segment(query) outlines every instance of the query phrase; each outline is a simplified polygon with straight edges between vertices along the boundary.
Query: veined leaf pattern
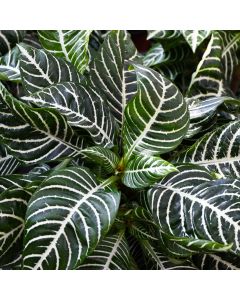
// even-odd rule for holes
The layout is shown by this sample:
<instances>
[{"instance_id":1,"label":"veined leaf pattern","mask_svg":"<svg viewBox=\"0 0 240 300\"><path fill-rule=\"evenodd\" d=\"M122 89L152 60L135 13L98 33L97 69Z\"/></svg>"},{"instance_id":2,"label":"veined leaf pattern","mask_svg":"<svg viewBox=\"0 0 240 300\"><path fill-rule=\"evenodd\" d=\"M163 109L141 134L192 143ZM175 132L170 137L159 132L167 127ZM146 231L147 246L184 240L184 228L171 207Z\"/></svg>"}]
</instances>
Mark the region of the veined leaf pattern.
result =
<instances>
[{"instance_id":1,"label":"veined leaf pattern","mask_svg":"<svg viewBox=\"0 0 240 300\"><path fill-rule=\"evenodd\" d=\"M84 262L78 269L80 270L84 269L91 270L125 270L129 269L130 261L130 253L128 245L123 231L118 234L110 235L104 238L94 251Z\"/></svg>"},{"instance_id":2,"label":"veined leaf pattern","mask_svg":"<svg viewBox=\"0 0 240 300\"><path fill-rule=\"evenodd\" d=\"M77 135L67 123L65 117L54 110L50 108L32 108L17 100L6 90L4 86L0 82L0 95L5 104L9 106L14 113L4 113L0 114L0 136L4 141L9 151L20 160L26 163L31 164L43 162L68 156L74 156L79 155L79 151L84 147L84 138Z\"/></svg>"},{"instance_id":3,"label":"veined leaf pattern","mask_svg":"<svg viewBox=\"0 0 240 300\"><path fill-rule=\"evenodd\" d=\"M36 193L32 197L28 206L26 220L26 233L24 241L24 269L74 269L78 267L85 257L93 251L102 238L109 230L114 220L119 206L120 194L113 186L114 178L110 178L100 183L96 179L94 174L88 169L77 167L71 167L56 172L43 182Z\"/></svg>"},{"instance_id":4,"label":"veined leaf pattern","mask_svg":"<svg viewBox=\"0 0 240 300\"><path fill-rule=\"evenodd\" d=\"M198 46L207 38L210 33L210 31L204 30L183 30L182 33L187 42L191 48L193 52L195 52Z\"/></svg>"},{"instance_id":5,"label":"veined leaf pattern","mask_svg":"<svg viewBox=\"0 0 240 300\"><path fill-rule=\"evenodd\" d=\"M126 67L125 62L127 60L134 61L137 57L137 51L129 37L126 31L112 31L105 37L104 41L94 59L90 65L90 79L94 87L100 89L105 95L108 100L108 104L113 114L120 125L122 125L124 115L123 112L129 99L136 93L136 78L133 72Z\"/></svg>"},{"instance_id":6,"label":"veined leaf pattern","mask_svg":"<svg viewBox=\"0 0 240 300\"><path fill-rule=\"evenodd\" d=\"M74 67L68 62L61 58L58 58L49 53L44 50L35 48L27 45L19 44L18 46L21 52L20 61L20 71L23 84L28 94L30 94L38 91L45 87L58 83L67 81L80 82L80 76Z\"/></svg>"},{"instance_id":7,"label":"veined leaf pattern","mask_svg":"<svg viewBox=\"0 0 240 300\"><path fill-rule=\"evenodd\" d=\"M135 64L134 67L137 73L138 87L138 92L134 99L128 103L125 112L125 118L123 130L124 136L124 145L125 159L128 161L133 154L155 155L167 152L175 148L182 140L188 128L189 114L187 106L180 92L176 86L160 74L148 68Z\"/></svg>"},{"instance_id":8,"label":"veined leaf pattern","mask_svg":"<svg viewBox=\"0 0 240 300\"><path fill-rule=\"evenodd\" d=\"M49 52L55 56L65 58L67 61L72 63L80 73L83 73L88 65L89 60L88 53L88 47L89 37L91 33L91 30L39 30L38 33L40 41L43 47Z\"/></svg>"},{"instance_id":9,"label":"veined leaf pattern","mask_svg":"<svg viewBox=\"0 0 240 300\"><path fill-rule=\"evenodd\" d=\"M45 88L38 92L22 98L23 100L41 107L51 107L59 111L62 115L66 116L68 123L72 126L82 128L89 132L95 144L102 146L111 148L114 144L114 140L117 129L115 122L115 120L106 104L104 97L97 91L92 88L83 85L68 82L64 83L61 83Z\"/></svg>"}]
</instances>

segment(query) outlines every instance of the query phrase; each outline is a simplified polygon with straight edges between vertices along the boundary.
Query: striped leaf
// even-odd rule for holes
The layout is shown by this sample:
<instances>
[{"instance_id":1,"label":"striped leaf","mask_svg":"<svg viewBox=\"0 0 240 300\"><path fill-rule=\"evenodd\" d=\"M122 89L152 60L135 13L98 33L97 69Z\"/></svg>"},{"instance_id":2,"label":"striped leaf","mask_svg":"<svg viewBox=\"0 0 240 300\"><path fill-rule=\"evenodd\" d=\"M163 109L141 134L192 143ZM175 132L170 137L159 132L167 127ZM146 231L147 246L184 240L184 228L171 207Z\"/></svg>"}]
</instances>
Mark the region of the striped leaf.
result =
<instances>
[{"instance_id":1,"label":"striped leaf","mask_svg":"<svg viewBox=\"0 0 240 300\"><path fill-rule=\"evenodd\" d=\"M7 263L1 266L0 265L0 270L21 270L22 268L22 254L20 253L16 253L14 258L13 258Z\"/></svg>"},{"instance_id":2,"label":"striped leaf","mask_svg":"<svg viewBox=\"0 0 240 300\"><path fill-rule=\"evenodd\" d=\"M0 30L0 55L3 55L10 51L17 43L19 43L23 40L25 33L25 31L23 30Z\"/></svg>"},{"instance_id":3,"label":"striped leaf","mask_svg":"<svg viewBox=\"0 0 240 300\"><path fill-rule=\"evenodd\" d=\"M140 156L135 156L130 160L127 163L124 169L122 178L122 182L127 186L131 188L143 188L151 185L161 178L165 177L169 173L177 170L173 165L162 159L157 157L149 156L142 156L138 155Z\"/></svg>"},{"instance_id":4,"label":"striped leaf","mask_svg":"<svg viewBox=\"0 0 240 300\"><path fill-rule=\"evenodd\" d=\"M201 239L197 239L182 237L171 237L170 240L178 243L178 245L181 245L187 248L188 249L194 250L197 252L227 252L232 248L232 244L224 244L213 241L205 240Z\"/></svg>"},{"instance_id":5,"label":"striped leaf","mask_svg":"<svg viewBox=\"0 0 240 300\"><path fill-rule=\"evenodd\" d=\"M185 39L191 48L194 53L199 45L208 37L211 31L203 30L183 30L182 33Z\"/></svg>"},{"instance_id":6,"label":"striped leaf","mask_svg":"<svg viewBox=\"0 0 240 300\"><path fill-rule=\"evenodd\" d=\"M39 30L38 33L39 39L44 49L46 50L55 56L63 58L67 61L72 63L78 71L78 72L83 73L88 65L89 60L88 53L88 47L89 37L91 33L91 30Z\"/></svg>"},{"instance_id":7,"label":"striped leaf","mask_svg":"<svg viewBox=\"0 0 240 300\"><path fill-rule=\"evenodd\" d=\"M195 72L192 75L191 81L187 93L187 100L190 105L192 105L200 100L204 100L210 97L219 97L224 95L225 91L223 83L222 68L221 58L222 52L222 46L220 37L218 33L214 32L211 36L211 38L201 60L198 65Z\"/></svg>"},{"instance_id":8,"label":"striped leaf","mask_svg":"<svg viewBox=\"0 0 240 300\"><path fill-rule=\"evenodd\" d=\"M28 174L12 174L8 175L0 176L0 193L10 188L15 188L28 187L34 181L42 182L48 175L50 169L48 168L50 167L46 168L46 164L44 167L36 167L31 170Z\"/></svg>"},{"instance_id":9,"label":"striped leaf","mask_svg":"<svg viewBox=\"0 0 240 300\"><path fill-rule=\"evenodd\" d=\"M200 102L198 102L195 104L190 106L189 111L191 120L204 117L207 115L212 115L216 110L218 106L219 106L226 101L226 102L230 101L234 101L234 98L233 98L225 96L223 97L212 97Z\"/></svg>"},{"instance_id":10,"label":"striped leaf","mask_svg":"<svg viewBox=\"0 0 240 300\"><path fill-rule=\"evenodd\" d=\"M89 132L95 144L107 147L113 147L116 130L115 120L110 111L109 107L106 105L104 97L97 91L92 88L83 85L67 82L53 85L28 96L22 97L23 100L41 107L51 107L57 110L66 117L69 124L77 128L82 128Z\"/></svg>"},{"instance_id":11,"label":"striped leaf","mask_svg":"<svg viewBox=\"0 0 240 300\"><path fill-rule=\"evenodd\" d=\"M212 97L208 98L203 101L198 101L190 105L189 109L190 117L190 125L187 133L185 137L186 138L188 139L200 133L202 135L205 133L210 131L212 126L214 125L217 120L216 115L217 108L226 101L231 100L232 98L224 96L225 97ZM199 137L194 140L196 140L200 137L198 136Z\"/></svg>"},{"instance_id":12,"label":"striped leaf","mask_svg":"<svg viewBox=\"0 0 240 300\"><path fill-rule=\"evenodd\" d=\"M152 66L153 66L160 63L165 61L166 59L165 53L162 44L155 44L145 55L143 59L143 65L147 67Z\"/></svg>"},{"instance_id":13,"label":"striped leaf","mask_svg":"<svg viewBox=\"0 0 240 300\"><path fill-rule=\"evenodd\" d=\"M149 191L148 195L154 220L160 226L161 230L167 234L179 237L190 237L190 238L207 240L226 245L232 244L232 251L236 253L240 253L240 228L239 223L240 219L239 215L240 205L239 199L240 191L240 181L232 179L206 181L206 182L196 186L194 188L182 189L180 179L183 176L179 175L173 175L172 179L165 182L163 181ZM185 181L190 179L185 175Z\"/></svg>"},{"instance_id":14,"label":"striped leaf","mask_svg":"<svg viewBox=\"0 0 240 300\"><path fill-rule=\"evenodd\" d=\"M81 150L81 154L82 154L87 158L93 162L98 164L103 167L103 168L108 174L110 173L114 173L116 170L120 160L119 156L110 150L108 149L96 146L92 146L94 147L89 147L85 149Z\"/></svg>"},{"instance_id":15,"label":"striped leaf","mask_svg":"<svg viewBox=\"0 0 240 300\"><path fill-rule=\"evenodd\" d=\"M10 188L20 188L24 186L28 183L31 182L26 175L16 174L12 174L10 175L0 176L0 193L1 193L6 190Z\"/></svg>"},{"instance_id":16,"label":"striped leaf","mask_svg":"<svg viewBox=\"0 0 240 300\"><path fill-rule=\"evenodd\" d=\"M160 74L148 68L138 65L134 65L137 74L138 92L134 98L128 104L125 111L125 117L123 129L123 133L125 158L126 162L133 154L152 155L156 155L170 151L179 145L187 131L189 122L189 114L187 106L180 92L176 86Z\"/></svg>"},{"instance_id":17,"label":"striped leaf","mask_svg":"<svg viewBox=\"0 0 240 300\"><path fill-rule=\"evenodd\" d=\"M94 251L83 263L78 269L79 270L85 269L86 270L128 270L130 263L130 256L128 244L123 231L117 234L109 235L102 240Z\"/></svg>"},{"instance_id":18,"label":"striped leaf","mask_svg":"<svg viewBox=\"0 0 240 300\"><path fill-rule=\"evenodd\" d=\"M76 167L71 167L57 171L46 179L40 186L36 193L32 197L28 206L26 218L26 232L24 240L24 248L23 257L24 269L76 269L80 264L95 248L102 238L109 230L115 218L118 208L120 199L120 195L112 184L116 178L112 177L103 182L99 183L92 172L86 168Z\"/></svg>"},{"instance_id":19,"label":"striped leaf","mask_svg":"<svg viewBox=\"0 0 240 300\"><path fill-rule=\"evenodd\" d=\"M7 174L12 174L16 169L19 165L20 164L18 160L12 156L13 155L8 154L7 150L0 145L0 176L9 175Z\"/></svg>"},{"instance_id":20,"label":"striped leaf","mask_svg":"<svg viewBox=\"0 0 240 300\"><path fill-rule=\"evenodd\" d=\"M180 62L181 63L175 62L177 63L169 64L163 64L159 66L154 66L154 69L161 73L167 78L172 81L174 81L179 74L183 72L184 68L184 64Z\"/></svg>"},{"instance_id":21,"label":"striped leaf","mask_svg":"<svg viewBox=\"0 0 240 300\"><path fill-rule=\"evenodd\" d=\"M0 80L6 80L16 82L21 82L21 79L19 66L20 62L19 60L20 52L18 47L16 46L3 56L0 59Z\"/></svg>"},{"instance_id":22,"label":"striped leaf","mask_svg":"<svg viewBox=\"0 0 240 300\"><path fill-rule=\"evenodd\" d=\"M148 241L144 239L141 243L142 248L148 260L148 261L147 265L153 270L194 270L196 269L190 261L186 261L172 260L167 257L164 255L155 247Z\"/></svg>"},{"instance_id":23,"label":"striped leaf","mask_svg":"<svg viewBox=\"0 0 240 300\"><path fill-rule=\"evenodd\" d=\"M91 82L95 87L103 92L107 99L110 108L117 121L121 125L123 121L123 112L128 101L136 92L136 79L130 70L125 69L124 64L125 60L133 60L137 58L137 51L126 31L118 31L112 31L108 33L104 40L104 41L94 59L90 65L90 76Z\"/></svg>"},{"instance_id":24,"label":"striped leaf","mask_svg":"<svg viewBox=\"0 0 240 300\"><path fill-rule=\"evenodd\" d=\"M28 94L30 94L38 91L45 87L58 83L67 81L80 82L80 76L73 66L61 58L57 58L51 54L41 49L37 49L33 47L29 46L25 44L18 45L21 52L20 61L20 71L23 84Z\"/></svg>"},{"instance_id":25,"label":"striped leaf","mask_svg":"<svg viewBox=\"0 0 240 300\"><path fill-rule=\"evenodd\" d=\"M144 55L143 60L143 65L147 67L154 66L160 64L166 65L167 64L177 62L181 62L189 53L188 49L183 45L179 45L178 47L173 47L169 49L164 49L164 48L161 43L157 43Z\"/></svg>"},{"instance_id":26,"label":"striped leaf","mask_svg":"<svg viewBox=\"0 0 240 300\"><path fill-rule=\"evenodd\" d=\"M195 255L193 256L193 260L195 264L199 269L204 270L240 270L240 261L239 256L231 254L227 254L223 253L225 254L211 254Z\"/></svg>"},{"instance_id":27,"label":"striped leaf","mask_svg":"<svg viewBox=\"0 0 240 300\"><path fill-rule=\"evenodd\" d=\"M32 194L20 188L13 189L7 190L0 195L0 266L7 264L13 259L18 251L22 251L22 241L23 237L24 223L25 215L27 207L27 203Z\"/></svg>"},{"instance_id":28,"label":"striped leaf","mask_svg":"<svg viewBox=\"0 0 240 300\"><path fill-rule=\"evenodd\" d=\"M168 257L170 257L180 259L185 259L191 257L194 253L195 255L196 251L186 247L187 246L182 245L176 241L171 239L173 237L164 233L159 230L157 235L159 248L162 253Z\"/></svg>"},{"instance_id":29,"label":"striped leaf","mask_svg":"<svg viewBox=\"0 0 240 300\"><path fill-rule=\"evenodd\" d=\"M240 121L234 121L222 126L217 128L211 132L207 133L201 138L193 145L185 151L180 154L176 159L177 162L188 162L196 164L203 166L209 170L218 173L223 177L240 177L240 155L239 151L240 131Z\"/></svg>"},{"instance_id":30,"label":"striped leaf","mask_svg":"<svg viewBox=\"0 0 240 300\"><path fill-rule=\"evenodd\" d=\"M138 240L140 241L143 240L151 240L156 241L157 239L157 237L155 235L155 226L154 226L151 224L144 223L139 221L134 221L133 223L132 221L129 227L129 233Z\"/></svg>"},{"instance_id":31,"label":"striped leaf","mask_svg":"<svg viewBox=\"0 0 240 300\"><path fill-rule=\"evenodd\" d=\"M179 30L148 30L148 34L147 39L164 39L175 39L181 36L181 31Z\"/></svg>"},{"instance_id":32,"label":"striped leaf","mask_svg":"<svg viewBox=\"0 0 240 300\"><path fill-rule=\"evenodd\" d=\"M228 84L232 84L231 83L233 77L233 73L236 66L238 65L239 61L237 54L237 50L239 49L240 45L240 32L236 33L231 31L220 31L220 35L222 42L223 46L222 53L222 60L224 72L224 77Z\"/></svg>"},{"instance_id":33,"label":"striped leaf","mask_svg":"<svg viewBox=\"0 0 240 300\"><path fill-rule=\"evenodd\" d=\"M131 211L131 216L136 220L140 221L149 222L155 225L152 219L151 213L146 209L140 206L138 206L134 208Z\"/></svg>"},{"instance_id":34,"label":"striped leaf","mask_svg":"<svg viewBox=\"0 0 240 300\"><path fill-rule=\"evenodd\" d=\"M34 164L51 160L58 159L62 157L74 156L78 155L84 144L84 138L76 135L67 123L65 118L53 109L37 108L32 108L17 100L6 90L4 86L0 82L0 95L5 104L9 106L14 113L5 113L0 114L0 136L10 152L19 159L19 160L29 164Z\"/></svg>"}]
</instances>

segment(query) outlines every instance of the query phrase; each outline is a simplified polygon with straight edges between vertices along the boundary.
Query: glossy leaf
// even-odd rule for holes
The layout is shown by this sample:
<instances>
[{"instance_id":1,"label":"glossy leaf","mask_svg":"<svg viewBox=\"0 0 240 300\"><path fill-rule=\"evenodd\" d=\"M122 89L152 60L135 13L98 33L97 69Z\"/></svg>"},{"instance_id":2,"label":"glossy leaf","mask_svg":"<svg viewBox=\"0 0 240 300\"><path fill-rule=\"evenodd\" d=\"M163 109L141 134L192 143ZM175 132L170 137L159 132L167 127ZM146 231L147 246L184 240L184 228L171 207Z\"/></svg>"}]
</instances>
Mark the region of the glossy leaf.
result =
<instances>
[{"instance_id":1,"label":"glossy leaf","mask_svg":"<svg viewBox=\"0 0 240 300\"><path fill-rule=\"evenodd\" d=\"M148 34L147 39L164 39L168 40L169 39L173 39L177 38L181 35L181 31L179 30L148 30Z\"/></svg>"},{"instance_id":2,"label":"glossy leaf","mask_svg":"<svg viewBox=\"0 0 240 300\"><path fill-rule=\"evenodd\" d=\"M0 59L0 80L6 80L16 82L21 82L21 79L19 66L20 62L19 58L20 54L19 48L16 46L3 56Z\"/></svg>"},{"instance_id":3,"label":"glossy leaf","mask_svg":"<svg viewBox=\"0 0 240 300\"><path fill-rule=\"evenodd\" d=\"M129 269L130 261L130 257L129 248L125 237L123 232L118 233L120 234L109 235L102 240L92 254L88 256L88 257L84 262L78 269L80 270L84 269L91 270L125 270Z\"/></svg>"},{"instance_id":4,"label":"glossy leaf","mask_svg":"<svg viewBox=\"0 0 240 300\"><path fill-rule=\"evenodd\" d=\"M24 223L25 215L27 207L27 203L31 196L30 193L20 188L13 189L7 190L0 195L0 258L0 266L7 264L13 259L18 251L22 251L22 241L23 237Z\"/></svg>"},{"instance_id":5,"label":"glossy leaf","mask_svg":"<svg viewBox=\"0 0 240 300\"><path fill-rule=\"evenodd\" d=\"M207 38L210 33L210 31L204 30L183 30L182 33L185 39L191 48L193 52L195 52L198 46Z\"/></svg>"},{"instance_id":6,"label":"glossy leaf","mask_svg":"<svg viewBox=\"0 0 240 300\"><path fill-rule=\"evenodd\" d=\"M222 46L220 37L218 33L214 32L211 36L210 40L201 60L198 65L195 72L192 75L191 81L187 93L187 102L191 105L195 103L200 100L204 100L210 97L219 97L224 95L225 91L223 82L222 69L221 57L222 53Z\"/></svg>"},{"instance_id":7,"label":"glossy leaf","mask_svg":"<svg viewBox=\"0 0 240 300\"><path fill-rule=\"evenodd\" d=\"M240 121L235 121L222 126L208 133L201 138L193 145L185 151L180 154L176 160L179 162L188 162L196 164L203 166L211 171L218 173L224 177L239 177L240 171L240 157L239 150L240 128Z\"/></svg>"},{"instance_id":8,"label":"glossy leaf","mask_svg":"<svg viewBox=\"0 0 240 300\"><path fill-rule=\"evenodd\" d=\"M232 251L239 254L240 246L239 240L240 236L239 216L238 212L240 208L239 196L240 186L240 181L232 179L218 180L208 181L199 185L194 188L183 189L179 178L183 175L173 175L171 179L166 182L162 181L155 187L150 190L148 195L154 220L155 220L163 232L178 237L191 237L197 239L203 239L227 245L232 244ZM191 181L189 177L185 175L185 180Z\"/></svg>"},{"instance_id":9,"label":"glossy leaf","mask_svg":"<svg viewBox=\"0 0 240 300\"><path fill-rule=\"evenodd\" d=\"M88 45L89 37L91 33L91 30L39 30L38 32L39 38L43 48L55 56L64 58L66 61L71 62L80 73L83 73L87 66L89 61L88 52Z\"/></svg>"},{"instance_id":10,"label":"glossy leaf","mask_svg":"<svg viewBox=\"0 0 240 300\"><path fill-rule=\"evenodd\" d=\"M136 79L133 73L125 67L125 60L133 60L137 59L137 51L126 31L112 31L108 33L104 40L104 41L94 59L90 65L90 76L91 82L95 88L100 90L106 97L110 108L117 121L121 125L123 121L123 112L127 103L136 92Z\"/></svg>"},{"instance_id":11,"label":"glossy leaf","mask_svg":"<svg viewBox=\"0 0 240 300\"><path fill-rule=\"evenodd\" d=\"M118 164L119 164L120 160L119 156L110 150L108 149L96 146L92 146L94 147L89 147L85 149L81 150L81 154L82 154L93 162L98 164L102 166L107 173L112 173L116 172Z\"/></svg>"},{"instance_id":12,"label":"glossy leaf","mask_svg":"<svg viewBox=\"0 0 240 300\"><path fill-rule=\"evenodd\" d=\"M84 129L89 132L95 144L111 148L114 144L114 140L117 129L114 118L111 113L108 106L106 106L104 97L97 91L92 88L83 85L67 82L65 83L61 83L45 88L38 92L22 98L26 102L34 104L41 107L50 107L59 111L62 115L66 117L69 124L70 125L75 127Z\"/></svg>"},{"instance_id":13,"label":"glossy leaf","mask_svg":"<svg viewBox=\"0 0 240 300\"><path fill-rule=\"evenodd\" d=\"M72 65L61 58L57 58L51 54L41 49L37 49L33 47L26 45L24 44L18 45L21 52L20 61L20 71L22 79L23 84L28 94L30 94L38 91L45 87L58 83L67 81L80 82L80 76Z\"/></svg>"},{"instance_id":14,"label":"glossy leaf","mask_svg":"<svg viewBox=\"0 0 240 300\"><path fill-rule=\"evenodd\" d=\"M124 170L122 178L122 182L127 186L131 188L143 188L151 185L161 178L165 176L169 173L177 170L173 165L162 159L157 157L149 156L142 156L138 155L140 156L135 156L130 160L127 163Z\"/></svg>"},{"instance_id":15,"label":"glossy leaf","mask_svg":"<svg viewBox=\"0 0 240 300\"><path fill-rule=\"evenodd\" d=\"M69 156L76 156L83 147L84 139L74 133L71 127L67 123L65 118L53 109L41 108L32 108L17 100L6 90L4 86L0 82L0 95L5 104L9 106L13 112L13 113L0 114L0 135L7 147L9 151L21 161L30 164L38 163Z\"/></svg>"},{"instance_id":16,"label":"glossy leaf","mask_svg":"<svg viewBox=\"0 0 240 300\"><path fill-rule=\"evenodd\" d=\"M0 30L0 55L3 55L10 51L17 43L19 43L23 40L25 33L25 31L23 30Z\"/></svg>"},{"instance_id":17,"label":"glossy leaf","mask_svg":"<svg viewBox=\"0 0 240 300\"><path fill-rule=\"evenodd\" d=\"M26 232L24 242L24 269L76 269L80 264L95 248L102 238L109 230L115 218L119 205L120 195L113 185L114 177L103 182L99 183L91 171L87 169L79 167L71 167L56 172L50 176L41 185L37 191L32 197L28 206L26 218Z\"/></svg>"},{"instance_id":18,"label":"glossy leaf","mask_svg":"<svg viewBox=\"0 0 240 300\"><path fill-rule=\"evenodd\" d=\"M138 92L134 99L128 103L125 112L125 118L123 130L124 138L124 143L125 161L129 160L134 154L152 155L156 155L170 151L177 147L181 142L188 129L189 115L187 106L180 92L176 86L160 74L148 68L138 65L134 65L137 74Z\"/></svg>"}]
</instances>

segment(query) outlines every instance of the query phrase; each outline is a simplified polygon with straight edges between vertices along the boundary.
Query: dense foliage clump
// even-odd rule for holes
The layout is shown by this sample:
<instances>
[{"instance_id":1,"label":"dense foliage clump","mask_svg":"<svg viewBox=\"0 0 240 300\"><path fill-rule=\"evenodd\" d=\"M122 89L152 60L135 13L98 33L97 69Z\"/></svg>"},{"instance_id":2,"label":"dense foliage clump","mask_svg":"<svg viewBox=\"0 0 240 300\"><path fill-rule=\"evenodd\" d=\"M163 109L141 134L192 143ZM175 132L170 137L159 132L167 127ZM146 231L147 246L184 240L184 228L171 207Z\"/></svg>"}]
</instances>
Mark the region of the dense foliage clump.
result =
<instances>
[{"instance_id":1,"label":"dense foliage clump","mask_svg":"<svg viewBox=\"0 0 240 300\"><path fill-rule=\"evenodd\" d=\"M41 31L0 31L0 269L7 269L173 269L240 269L240 141L239 98L240 68L239 63L240 31L196 31L186 30L148 31L144 46L139 44L134 32L120 31L53 30Z\"/></svg>"}]
</instances>

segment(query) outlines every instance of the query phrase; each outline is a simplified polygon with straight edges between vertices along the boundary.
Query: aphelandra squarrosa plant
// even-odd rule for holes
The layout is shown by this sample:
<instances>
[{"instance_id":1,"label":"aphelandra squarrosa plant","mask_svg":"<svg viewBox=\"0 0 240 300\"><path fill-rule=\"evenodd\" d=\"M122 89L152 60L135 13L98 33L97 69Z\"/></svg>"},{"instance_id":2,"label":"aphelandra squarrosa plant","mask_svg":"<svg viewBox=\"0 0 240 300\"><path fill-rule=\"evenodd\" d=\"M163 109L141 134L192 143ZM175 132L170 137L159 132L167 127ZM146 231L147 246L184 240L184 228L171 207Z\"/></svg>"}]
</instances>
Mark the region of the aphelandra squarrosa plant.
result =
<instances>
[{"instance_id":1,"label":"aphelandra squarrosa plant","mask_svg":"<svg viewBox=\"0 0 240 300\"><path fill-rule=\"evenodd\" d=\"M128 31L116 31L55 30L41 31L0 31L0 261L0 269L66 269L70 270L99 269L103 270L140 269L240 269L240 179L239 60L240 31L233 31L178 30L148 31L151 48L145 53L138 53Z\"/></svg>"}]
</instances>

